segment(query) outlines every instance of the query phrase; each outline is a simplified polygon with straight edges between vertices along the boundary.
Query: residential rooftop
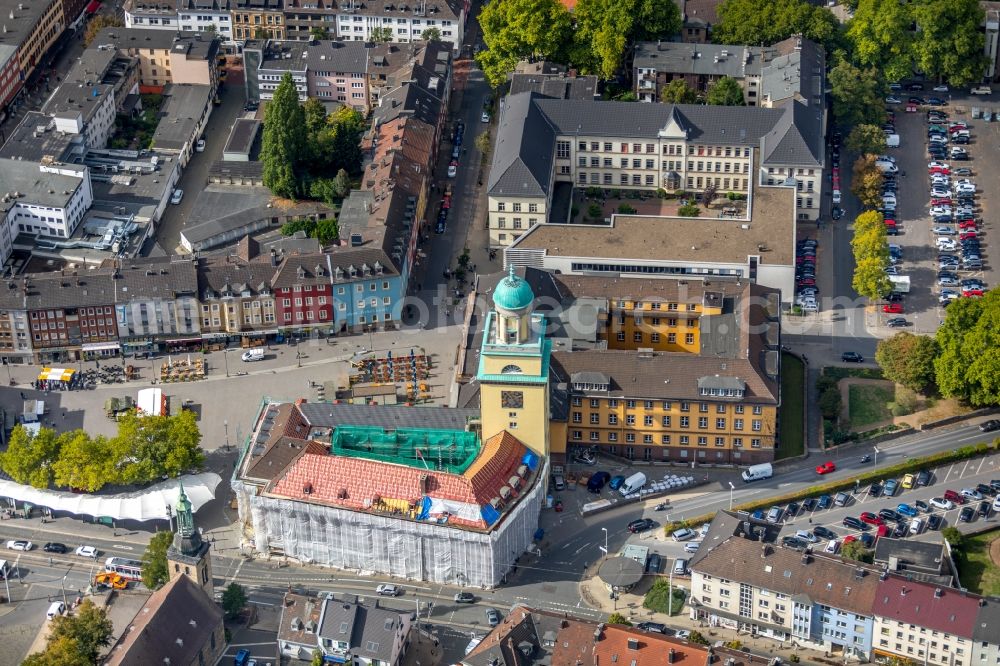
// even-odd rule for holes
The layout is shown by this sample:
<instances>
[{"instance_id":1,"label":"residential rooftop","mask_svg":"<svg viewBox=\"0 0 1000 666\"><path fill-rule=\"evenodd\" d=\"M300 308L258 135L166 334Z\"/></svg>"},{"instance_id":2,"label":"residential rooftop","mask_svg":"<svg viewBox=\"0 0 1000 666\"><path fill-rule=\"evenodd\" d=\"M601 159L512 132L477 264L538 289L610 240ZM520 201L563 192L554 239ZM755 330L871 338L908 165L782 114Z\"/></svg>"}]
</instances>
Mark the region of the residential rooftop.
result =
<instances>
[{"instance_id":1,"label":"residential rooftop","mask_svg":"<svg viewBox=\"0 0 1000 666\"><path fill-rule=\"evenodd\" d=\"M102 29L95 37L91 44L101 45L110 44L121 50L146 49L169 50L172 55L184 54L187 60L202 60L213 61L219 49L220 39L201 32L178 32L170 30L114 27Z\"/></svg>"},{"instance_id":2,"label":"residential rooftop","mask_svg":"<svg viewBox=\"0 0 1000 666\"><path fill-rule=\"evenodd\" d=\"M0 158L0 211L5 212L19 203L58 208L63 208L68 205L74 193L82 185L82 178L86 176L86 168L72 165L61 165L60 168L80 172L81 178L54 173L42 172L40 164L7 158Z\"/></svg>"},{"instance_id":3,"label":"residential rooftop","mask_svg":"<svg viewBox=\"0 0 1000 666\"><path fill-rule=\"evenodd\" d=\"M164 89L159 122L153 135L153 144L159 149L181 151L189 141L193 143L195 130L212 98L211 87L207 85L187 84L169 84Z\"/></svg>"}]
</instances>

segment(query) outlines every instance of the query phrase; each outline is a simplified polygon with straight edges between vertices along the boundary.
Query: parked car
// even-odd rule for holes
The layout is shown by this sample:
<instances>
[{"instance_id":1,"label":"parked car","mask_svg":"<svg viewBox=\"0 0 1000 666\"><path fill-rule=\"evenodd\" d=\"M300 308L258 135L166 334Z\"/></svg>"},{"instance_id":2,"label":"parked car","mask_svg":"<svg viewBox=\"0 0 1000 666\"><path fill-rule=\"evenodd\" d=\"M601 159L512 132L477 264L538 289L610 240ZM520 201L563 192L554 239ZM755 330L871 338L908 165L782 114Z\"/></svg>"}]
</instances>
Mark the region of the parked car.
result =
<instances>
[{"instance_id":1,"label":"parked car","mask_svg":"<svg viewBox=\"0 0 1000 666\"><path fill-rule=\"evenodd\" d=\"M868 525L857 518L852 516L847 516L843 518L842 524L846 527L862 531L870 529L869 525Z\"/></svg>"},{"instance_id":2,"label":"parked car","mask_svg":"<svg viewBox=\"0 0 1000 666\"><path fill-rule=\"evenodd\" d=\"M454 599L455 603L475 603L475 597L472 593L468 592L460 592L455 594Z\"/></svg>"},{"instance_id":3,"label":"parked car","mask_svg":"<svg viewBox=\"0 0 1000 666\"><path fill-rule=\"evenodd\" d=\"M887 508L882 508L878 513L879 517L883 518L884 520L896 522L900 519L899 515L895 510Z\"/></svg>"},{"instance_id":4,"label":"parked car","mask_svg":"<svg viewBox=\"0 0 1000 666\"><path fill-rule=\"evenodd\" d=\"M839 538L837 534L828 528L821 526L815 526L812 531L815 536L826 540Z\"/></svg>"},{"instance_id":5,"label":"parked car","mask_svg":"<svg viewBox=\"0 0 1000 666\"><path fill-rule=\"evenodd\" d=\"M656 523L652 519L646 518L641 518L629 522L627 526L628 531L632 533L638 533L646 531L655 527Z\"/></svg>"},{"instance_id":6,"label":"parked car","mask_svg":"<svg viewBox=\"0 0 1000 666\"><path fill-rule=\"evenodd\" d=\"M817 509L821 510L825 510L830 507L832 502L832 498L828 495L823 494L819 497L817 505Z\"/></svg>"},{"instance_id":7,"label":"parked car","mask_svg":"<svg viewBox=\"0 0 1000 666\"><path fill-rule=\"evenodd\" d=\"M864 357L860 353L856 352L852 352L843 352L841 358L842 362L849 362L860 363L864 362Z\"/></svg>"},{"instance_id":8,"label":"parked car","mask_svg":"<svg viewBox=\"0 0 1000 666\"><path fill-rule=\"evenodd\" d=\"M680 528L672 533L672 539L677 542L686 541L694 538L695 534L694 530L687 528Z\"/></svg>"},{"instance_id":9,"label":"parked car","mask_svg":"<svg viewBox=\"0 0 1000 666\"><path fill-rule=\"evenodd\" d=\"M883 488L881 484L877 483L873 483L868 490L868 495L871 497L877 497L881 496L883 492Z\"/></svg>"},{"instance_id":10,"label":"parked car","mask_svg":"<svg viewBox=\"0 0 1000 666\"><path fill-rule=\"evenodd\" d=\"M972 507L965 507L960 511L959 518L959 522L964 522L969 523L974 519L975 513Z\"/></svg>"},{"instance_id":11,"label":"parked car","mask_svg":"<svg viewBox=\"0 0 1000 666\"><path fill-rule=\"evenodd\" d=\"M877 526L885 524L885 520L881 517L871 512L862 512L859 517L859 520L864 523L871 525L877 525Z\"/></svg>"},{"instance_id":12,"label":"parked car","mask_svg":"<svg viewBox=\"0 0 1000 666\"><path fill-rule=\"evenodd\" d=\"M808 543L792 535L787 535L782 538L782 545L795 550L804 550L808 547Z\"/></svg>"},{"instance_id":13,"label":"parked car","mask_svg":"<svg viewBox=\"0 0 1000 666\"><path fill-rule=\"evenodd\" d=\"M992 510L991 506L991 502L988 500L984 500L979 503L977 510L977 513L980 517L987 518L990 516Z\"/></svg>"},{"instance_id":14,"label":"parked car","mask_svg":"<svg viewBox=\"0 0 1000 666\"><path fill-rule=\"evenodd\" d=\"M81 545L75 549L75 554L82 557L96 558L99 553L98 549L92 546Z\"/></svg>"},{"instance_id":15,"label":"parked car","mask_svg":"<svg viewBox=\"0 0 1000 666\"><path fill-rule=\"evenodd\" d=\"M960 492L965 498L978 501L983 499L983 495L974 488L963 488Z\"/></svg>"},{"instance_id":16,"label":"parked car","mask_svg":"<svg viewBox=\"0 0 1000 666\"><path fill-rule=\"evenodd\" d=\"M884 492L885 495L891 497L895 495L898 487L898 481L895 479L889 479L885 481Z\"/></svg>"},{"instance_id":17,"label":"parked car","mask_svg":"<svg viewBox=\"0 0 1000 666\"><path fill-rule=\"evenodd\" d=\"M942 517L938 514L932 514L928 516L927 525L928 529L935 530L939 529L941 526L943 521Z\"/></svg>"},{"instance_id":18,"label":"parked car","mask_svg":"<svg viewBox=\"0 0 1000 666\"><path fill-rule=\"evenodd\" d=\"M931 506L937 509L946 510L950 510L954 508L955 504L950 500L938 497L934 497L929 502Z\"/></svg>"},{"instance_id":19,"label":"parked car","mask_svg":"<svg viewBox=\"0 0 1000 666\"><path fill-rule=\"evenodd\" d=\"M929 485L931 478L931 472L927 470L919 470L917 474L916 481L916 486L920 487Z\"/></svg>"},{"instance_id":20,"label":"parked car","mask_svg":"<svg viewBox=\"0 0 1000 666\"><path fill-rule=\"evenodd\" d=\"M900 503L897 507L897 511L903 516L911 518L918 516L918 511L913 507L908 504L904 503Z\"/></svg>"},{"instance_id":21,"label":"parked car","mask_svg":"<svg viewBox=\"0 0 1000 666\"><path fill-rule=\"evenodd\" d=\"M26 540L8 540L6 543L6 548L10 550L29 551L33 549L35 545L31 542Z\"/></svg>"},{"instance_id":22,"label":"parked car","mask_svg":"<svg viewBox=\"0 0 1000 666\"><path fill-rule=\"evenodd\" d=\"M65 554L68 549L64 544L56 542L48 542L43 547L43 551L52 553Z\"/></svg>"},{"instance_id":23,"label":"parked car","mask_svg":"<svg viewBox=\"0 0 1000 666\"><path fill-rule=\"evenodd\" d=\"M948 500L957 504L965 504L967 501L966 497L962 494L949 489L944 491L943 495L944 499Z\"/></svg>"},{"instance_id":24,"label":"parked car","mask_svg":"<svg viewBox=\"0 0 1000 666\"><path fill-rule=\"evenodd\" d=\"M485 614L487 623L490 627L494 627L499 624L501 619L498 611L492 608L486 610Z\"/></svg>"},{"instance_id":25,"label":"parked car","mask_svg":"<svg viewBox=\"0 0 1000 666\"><path fill-rule=\"evenodd\" d=\"M930 511L930 507L926 501L922 500L916 500L914 503L914 507L919 511L924 513L928 513Z\"/></svg>"},{"instance_id":26,"label":"parked car","mask_svg":"<svg viewBox=\"0 0 1000 666\"><path fill-rule=\"evenodd\" d=\"M399 586L391 584L381 584L376 587L376 593L380 596L389 596L393 597L398 596L402 593L402 589Z\"/></svg>"},{"instance_id":27,"label":"parked car","mask_svg":"<svg viewBox=\"0 0 1000 666\"><path fill-rule=\"evenodd\" d=\"M773 506L768 510L766 518L767 522L775 523L780 522L784 514L784 510L778 506Z\"/></svg>"}]
</instances>

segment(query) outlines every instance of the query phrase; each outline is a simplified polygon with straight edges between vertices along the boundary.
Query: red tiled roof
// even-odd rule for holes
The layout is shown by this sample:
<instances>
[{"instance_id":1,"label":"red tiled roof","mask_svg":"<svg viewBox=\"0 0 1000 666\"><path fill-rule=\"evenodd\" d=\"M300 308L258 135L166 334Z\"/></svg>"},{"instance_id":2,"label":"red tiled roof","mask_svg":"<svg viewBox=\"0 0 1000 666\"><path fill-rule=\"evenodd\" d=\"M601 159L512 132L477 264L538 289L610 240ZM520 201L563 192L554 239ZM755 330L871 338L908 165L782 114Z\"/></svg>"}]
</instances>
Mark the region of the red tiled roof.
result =
<instances>
[{"instance_id":1,"label":"red tiled roof","mask_svg":"<svg viewBox=\"0 0 1000 666\"><path fill-rule=\"evenodd\" d=\"M482 506L499 495L501 489L515 473L527 448L515 437L504 431L484 443L479 455L463 475L454 474L358 458L327 454L310 447L284 470L269 486L269 493L287 498L364 510L369 508L378 500L401 500L416 505L424 496ZM469 524L453 516L449 522L485 527L485 522L481 520Z\"/></svg>"},{"instance_id":2,"label":"red tiled roof","mask_svg":"<svg viewBox=\"0 0 1000 666\"><path fill-rule=\"evenodd\" d=\"M635 666L666 666L670 664L686 666L704 665L708 664L708 653L707 648L678 639L655 635L618 625L606 625L601 640L597 642L594 651L594 664L601 666L609 666L614 663L629 663ZM672 649L675 658L670 660L668 655Z\"/></svg>"},{"instance_id":3,"label":"red tiled roof","mask_svg":"<svg viewBox=\"0 0 1000 666\"><path fill-rule=\"evenodd\" d=\"M889 576L880 582L873 607L874 615L901 622L920 626L961 637L972 638L979 609L979 599L978 595L964 594L955 589L917 581L911 581L895 576Z\"/></svg>"}]
</instances>

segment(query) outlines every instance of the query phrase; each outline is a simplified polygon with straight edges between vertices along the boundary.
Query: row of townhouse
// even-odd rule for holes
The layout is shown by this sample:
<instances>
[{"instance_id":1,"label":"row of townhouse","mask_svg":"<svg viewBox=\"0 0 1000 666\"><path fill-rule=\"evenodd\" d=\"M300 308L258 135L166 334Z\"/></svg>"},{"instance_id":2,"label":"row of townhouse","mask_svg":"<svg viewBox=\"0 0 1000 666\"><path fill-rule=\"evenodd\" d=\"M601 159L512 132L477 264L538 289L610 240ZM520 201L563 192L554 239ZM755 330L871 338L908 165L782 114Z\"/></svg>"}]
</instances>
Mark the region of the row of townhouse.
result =
<instances>
[{"instance_id":1,"label":"row of townhouse","mask_svg":"<svg viewBox=\"0 0 1000 666\"><path fill-rule=\"evenodd\" d=\"M432 29L455 51L460 49L464 39L464 30L470 7L470 0L373 0L177 0L157 1L149 0L128 0L124 6L126 26L173 31L214 31L230 44L241 45L250 40L306 41L334 38L350 41L371 41L373 30L388 31L395 42L413 42L421 39L425 30Z\"/></svg>"},{"instance_id":2,"label":"row of townhouse","mask_svg":"<svg viewBox=\"0 0 1000 666\"><path fill-rule=\"evenodd\" d=\"M895 658L935 666L973 666L1000 663L1000 640L992 629L1000 619L1000 603L913 573L846 559L833 555L799 551L774 544L779 528L728 512L717 514L701 547L690 563L693 614L714 626L726 626L842 656L882 662Z\"/></svg>"},{"instance_id":3,"label":"row of townhouse","mask_svg":"<svg viewBox=\"0 0 1000 666\"><path fill-rule=\"evenodd\" d=\"M347 248L344 252L280 255L256 254L256 244L248 238L236 255L206 259L137 260L85 271L68 269L57 273L27 274L6 280L0 295L0 357L10 363L50 363L72 361L80 358L154 353L197 349L206 344L246 339L258 343L272 336L308 335L314 331L327 335L356 329L355 322L395 324L399 317L400 274L381 250L373 248Z\"/></svg>"},{"instance_id":4,"label":"row of townhouse","mask_svg":"<svg viewBox=\"0 0 1000 666\"><path fill-rule=\"evenodd\" d=\"M430 80L436 77L442 79L449 75L452 54L448 45L441 42L396 43L376 44L369 42L322 40L307 42L253 40L246 43L243 51L247 100L256 102L270 100L285 73L290 73L301 98L308 97L352 107L366 114L379 103L384 92L423 76L425 88L437 88Z\"/></svg>"}]
</instances>

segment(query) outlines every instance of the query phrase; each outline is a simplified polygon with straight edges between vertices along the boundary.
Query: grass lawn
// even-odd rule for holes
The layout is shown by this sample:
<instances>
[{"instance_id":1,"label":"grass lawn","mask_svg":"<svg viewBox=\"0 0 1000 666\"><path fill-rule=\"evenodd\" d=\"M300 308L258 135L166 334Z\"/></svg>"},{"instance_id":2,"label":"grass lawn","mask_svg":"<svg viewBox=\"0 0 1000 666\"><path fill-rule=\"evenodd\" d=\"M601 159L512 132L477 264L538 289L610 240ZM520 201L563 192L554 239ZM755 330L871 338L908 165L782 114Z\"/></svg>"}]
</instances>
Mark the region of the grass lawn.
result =
<instances>
[{"instance_id":1,"label":"grass lawn","mask_svg":"<svg viewBox=\"0 0 1000 666\"><path fill-rule=\"evenodd\" d=\"M780 434L780 444L775 453L776 460L797 456L803 453L805 444L803 391L806 373L804 364L797 356L783 352L781 362L782 373L781 380L781 405L779 430Z\"/></svg>"},{"instance_id":2,"label":"grass lawn","mask_svg":"<svg viewBox=\"0 0 1000 666\"><path fill-rule=\"evenodd\" d=\"M668 580L659 577L653 584L650 589L645 595L643 603L644 607L655 612L667 613L669 586ZM672 616L677 614L682 610L686 596L684 589L675 585L672 590L672 603L668 615Z\"/></svg>"},{"instance_id":3,"label":"grass lawn","mask_svg":"<svg viewBox=\"0 0 1000 666\"><path fill-rule=\"evenodd\" d=\"M893 415L888 405L895 400L895 389L878 386L852 385L849 389L849 412L851 428L857 430L871 424L891 419Z\"/></svg>"},{"instance_id":4,"label":"grass lawn","mask_svg":"<svg viewBox=\"0 0 1000 666\"><path fill-rule=\"evenodd\" d=\"M991 561L990 554L990 545L992 541L1000 537L1000 528L976 535L965 537L958 565L962 585L974 593L989 596L1000 595L1000 568Z\"/></svg>"},{"instance_id":5,"label":"grass lawn","mask_svg":"<svg viewBox=\"0 0 1000 666\"><path fill-rule=\"evenodd\" d=\"M869 368L853 366L848 367L836 366L826 366L823 370L824 375L833 378L838 381L848 377L853 377L873 379L885 379L880 368Z\"/></svg>"}]
</instances>

